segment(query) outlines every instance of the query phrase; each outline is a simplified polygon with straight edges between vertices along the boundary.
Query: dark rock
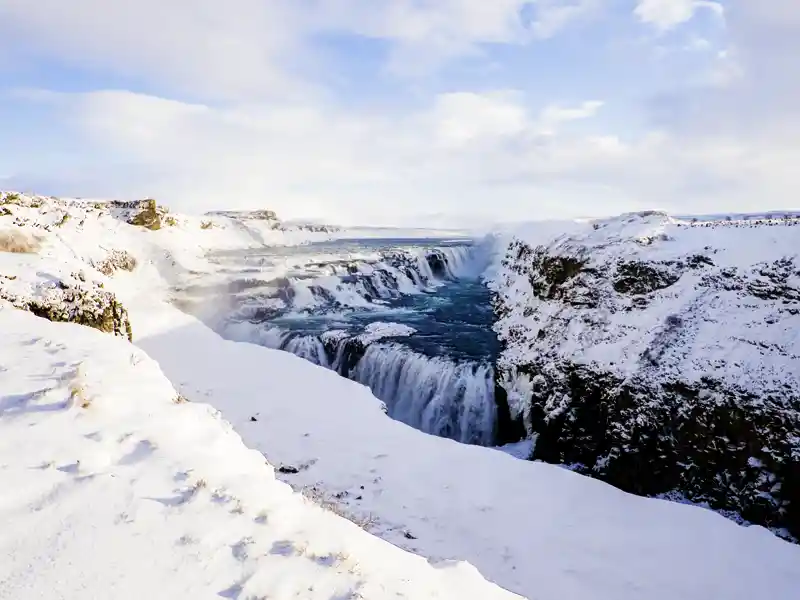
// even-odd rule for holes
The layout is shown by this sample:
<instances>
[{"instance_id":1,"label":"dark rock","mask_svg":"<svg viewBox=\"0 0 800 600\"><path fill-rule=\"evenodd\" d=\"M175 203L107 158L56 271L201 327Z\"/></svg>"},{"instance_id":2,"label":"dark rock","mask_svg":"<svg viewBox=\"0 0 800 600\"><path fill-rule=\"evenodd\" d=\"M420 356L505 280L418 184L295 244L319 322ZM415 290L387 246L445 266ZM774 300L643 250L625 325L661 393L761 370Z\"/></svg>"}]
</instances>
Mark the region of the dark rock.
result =
<instances>
[{"instance_id":1,"label":"dark rock","mask_svg":"<svg viewBox=\"0 0 800 600\"><path fill-rule=\"evenodd\" d=\"M655 264L636 261L620 263L617 267L617 276L613 284L614 289L620 294L639 295L646 294L669 287L680 279L680 273L669 269L664 265Z\"/></svg>"}]
</instances>

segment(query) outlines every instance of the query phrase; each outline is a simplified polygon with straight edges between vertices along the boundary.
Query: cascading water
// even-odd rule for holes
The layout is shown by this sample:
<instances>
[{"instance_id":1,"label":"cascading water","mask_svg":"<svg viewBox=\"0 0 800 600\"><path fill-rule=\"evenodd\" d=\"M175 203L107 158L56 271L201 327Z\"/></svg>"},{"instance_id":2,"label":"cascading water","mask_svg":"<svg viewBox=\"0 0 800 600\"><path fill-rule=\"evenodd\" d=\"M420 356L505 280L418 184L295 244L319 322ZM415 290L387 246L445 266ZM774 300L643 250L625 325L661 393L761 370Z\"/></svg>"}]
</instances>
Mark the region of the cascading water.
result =
<instances>
[{"instance_id":1,"label":"cascading water","mask_svg":"<svg viewBox=\"0 0 800 600\"><path fill-rule=\"evenodd\" d=\"M490 364L458 362L440 358L429 358L395 344L375 344L368 347L363 357L352 371L351 378L371 388L374 394L386 403L390 416L422 431L472 444L488 445L492 443L496 416L494 401L494 374Z\"/></svg>"},{"instance_id":2,"label":"cascading water","mask_svg":"<svg viewBox=\"0 0 800 600\"><path fill-rule=\"evenodd\" d=\"M491 331L489 293L477 278L484 268L485 248L468 241L418 240L343 240L293 249L275 249L266 253L219 257L226 269L238 261L239 273L247 273L247 282L233 285L232 310L222 327L225 336L284 350L370 387L375 395L385 402L390 416L422 431L472 444L493 445L497 415L494 394L493 362L496 342ZM252 268L260 273L253 278Z\"/></svg>"}]
</instances>

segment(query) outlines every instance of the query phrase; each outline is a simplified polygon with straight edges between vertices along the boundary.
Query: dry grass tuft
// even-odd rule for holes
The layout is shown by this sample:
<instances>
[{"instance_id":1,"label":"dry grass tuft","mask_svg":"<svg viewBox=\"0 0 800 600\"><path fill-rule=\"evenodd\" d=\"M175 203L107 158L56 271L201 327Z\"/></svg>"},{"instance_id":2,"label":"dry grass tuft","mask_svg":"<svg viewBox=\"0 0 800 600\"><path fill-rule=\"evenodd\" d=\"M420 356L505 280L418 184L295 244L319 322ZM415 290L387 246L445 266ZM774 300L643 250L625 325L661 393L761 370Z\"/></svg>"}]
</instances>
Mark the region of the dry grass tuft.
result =
<instances>
[{"instance_id":1,"label":"dry grass tuft","mask_svg":"<svg viewBox=\"0 0 800 600\"><path fill-rule=\"evenodd\" d=\"M333 499L326 497L324 493L315 487L305 487L301 493L306 499L327 511L335 514L352 522L366 531L369 531L370 527L374 524L374 520L371 515L363 516L359 516L348 512L345 507Z\"/></svg>"},{"instance_id":2,"label":"dry grass tuft","mask_svg":"<svg viewBox=\"0 0 800 600\"><path fill-rule=\"evenodd\" d=\"M29 236L19 231L8 230L6 231L0 231L0 251L4 252L19 253L37 253L41 247L41 240L37 238Z\"/></svg>"}]
</instances>

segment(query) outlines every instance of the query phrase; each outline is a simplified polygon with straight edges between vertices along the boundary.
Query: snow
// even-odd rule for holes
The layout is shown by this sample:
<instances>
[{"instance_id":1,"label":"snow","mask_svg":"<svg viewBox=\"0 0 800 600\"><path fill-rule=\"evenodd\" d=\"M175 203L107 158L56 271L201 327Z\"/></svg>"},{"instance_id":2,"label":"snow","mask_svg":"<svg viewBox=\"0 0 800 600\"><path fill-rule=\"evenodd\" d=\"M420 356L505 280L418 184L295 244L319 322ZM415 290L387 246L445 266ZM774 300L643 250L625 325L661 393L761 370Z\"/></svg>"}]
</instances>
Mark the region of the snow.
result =
<instances>
[{"instance_id":1,"label":"snow","mask_svg":"<svg viewBox=\"0 0 800 600\"><path fill-rule=\"evenodd\" d=\"M497 447L497 449L519 459L526 460L532 456L535 446L535 439L520 440L522 441L507 444Z\"/></svg>"},{"instance_id":2,"label":"snow","mask_svg":"<svg viewBox=\"0 0 800 600\"><path fill-rule=\"evenodd\" d=\"M413 335L416 331L414 328L404 324L388 322L374 322L366 325L364 333L357 337L364 344L369 344L382 339L395 337L407 337Z\"/></svg>"},{"instance_id":3,"label":"snow","mask_svg":"<svg viewBox=\"0 0 800 600\"><path fill-rule=\"evenodd\" d=\"M263 451L272 464L299 467L299 473L284 476L297 487L318 486L360 518L372 518L374 532L394 543L432 558L460 557L475 565L485 576L528 597L555 598L749 598L767 586L779 597L793 598L800 569L800 549L778 540L761 528L742 529L710 511L627 495L603 484L549 465L522 461L493 450L462 445L421 433L385 416L370 391L321 368L313 372L301 358L252 345L222 341L188 316L178 325L176 315L163 321L174 324L169 330L147 336L140 345L159 361L173 381L187 382L179 388L187 397L212 402L230 419L249 445Z\"/></svg>"},{"instance_id":4,"label":"snow","mask_svg":"<svg viewBox=\"0 0 800 600\"><path fill-rule=\"evenodd\" d=\"M510 598L514 596L484 581L472 566L456 562L429 563L364 532L354 524L320 508L275 479L274 472L261 454L245 447L234 430L208 405L182 402L155 362L140 350L118 339L78 325L51 323L5 305L0 308L0 328L3 332L0 417L0 519L4 524L0 532L0 598L316 598L328 600L332 598Z\"/></svg>"},{"instance_id":5,"label":"snow","mask_svg":"<svg viewBox=\"0 0 800 600\"><path fill-rule=\"evenodd\" d=\"M152 233L68 202L71 221L47 234L41 254L15 255L13 268L33 281L45 276L44 261L58 261L66 274L79 268L114 292L130 312L136 347L123 339L75 325L51 323L5 305L0 312L0 387L3 391L0 418L0 553L0 597L228 598L512 598L498 585L532 599L751 599L768 591L772 599L796 599L800 577L800 549L759 527L743 528L704 508L633 496L553 465L519 460L508 453L426 435L384 415L381 402L364 387L290 354L247 343L227 341L169 302L189 271L197 278L216 269L204 259L205 252L256 243L250 234L216 216L222 226L201 231L198 218L177 217L178 225ZM114 248L127 250L139 260L135 271L103 276L90 266ZM376 537L308 502L277 480L270 465L289 467L277 476L363 523ZM47 199L44 209L14 210L40 222L63 208ZM72 388L89 404L68 401Z\"/></svg>"},{"instance_id":6,"label":"snow","mask_svg":"<svg viewBox=\"0 0 800 600\"><path fill-rule=\"evenodd\" d=\"M550 352L558 356L594 365L625 378L642 369L641 358L648 352L659 352L659 377L677 376L694 382L711 372L740 389L762 395L789 387L800 391L800 311L785 311L797 299L790 295L800 286L800 271L788 271L785 286L789 293L786 302L764 302L734 286L709 283L713 277L740 281L742 286L770 286L773 268L778 261L800 262L800 222L740 223L710 223L714 227L696 226L655 212L642 215L629 215L588 223L576 223L567 236L544 228L518 237L531 247L542 246L550 256L566 256L585 262L585 270L612 271L620 264L641 261L673 269L675 264L695 256L706 257L711 264L683 272L675 284L650 294L646 306L633 305L634 300L590 283L586 287L599 298L595 306L566 305L559 299L544 300L536 296L523 261L512 260L494 269L492 286L510 310L495 326L501 339L517 339L503 353L500 364L510 370L526 362L531 354ZM604 279L609 289L611 276Z\"/></svg>"}]
</instances>

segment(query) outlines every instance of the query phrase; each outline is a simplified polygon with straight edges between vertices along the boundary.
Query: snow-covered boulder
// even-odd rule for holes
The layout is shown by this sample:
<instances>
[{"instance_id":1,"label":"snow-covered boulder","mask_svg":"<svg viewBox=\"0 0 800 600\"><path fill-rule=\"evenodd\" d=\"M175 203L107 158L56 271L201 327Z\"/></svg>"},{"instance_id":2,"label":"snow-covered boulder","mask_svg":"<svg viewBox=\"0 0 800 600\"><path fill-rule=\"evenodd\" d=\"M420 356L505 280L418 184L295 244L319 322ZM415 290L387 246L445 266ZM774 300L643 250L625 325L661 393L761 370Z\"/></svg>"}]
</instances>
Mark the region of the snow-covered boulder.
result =
<instances>
[{"instance_id":1,"label":"snow-covered boulder","mask_svg":"<svg viewBox=\"0 0 800 600\"><path fill-rule=\"evenodd\" d=\"M536 246L518 238L511 244L493 285L496 326L503 348L498 365L499 379L517 430L536 437L535 458L568 465L637 494L677 496L740 516L747 520L800 536L800 245L800 228L792 221L706 225L677 221L662 213L640 213L588 224L578 232Z\"/></svg>"},{"instance_id":2,"label":"snow-covered boulder","mask_svg":"<svg viewBox=\"0 0 800 600\"><path fill-rule=\"evenodd\" d=\"M132 340L132 330L128 312L113 293L103 288L102 283L88 279L82 271L55 276L36 273L40 277L32 277L22 269L11 269L20 275L0 272L0 300L4 300L18 308L55 322L69 322L87 326Z\"/></svg>"}]
</instances>

